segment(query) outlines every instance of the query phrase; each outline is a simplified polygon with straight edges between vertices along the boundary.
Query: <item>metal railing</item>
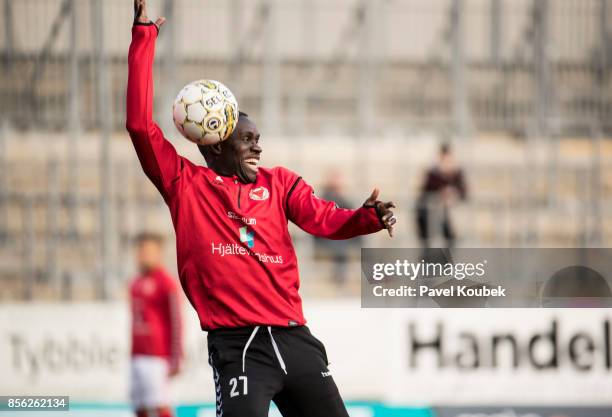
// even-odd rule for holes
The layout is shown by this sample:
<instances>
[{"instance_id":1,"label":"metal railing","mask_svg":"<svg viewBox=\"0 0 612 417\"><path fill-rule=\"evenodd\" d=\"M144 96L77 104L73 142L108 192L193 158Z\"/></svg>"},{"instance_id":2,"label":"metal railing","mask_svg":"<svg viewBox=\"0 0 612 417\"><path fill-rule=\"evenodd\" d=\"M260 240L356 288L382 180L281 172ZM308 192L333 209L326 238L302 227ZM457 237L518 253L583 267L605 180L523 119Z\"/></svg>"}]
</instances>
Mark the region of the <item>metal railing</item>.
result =
<instances>
[{"instance_id":1,"label":"metal railing","mask_svg":"<svg viewBox=\"0 0 612 417\"><path fill-rule=\"evenodd\" d=\"M180 85L204 77L223 79L234 90L242 107L259 119L265 131L280 133L342 131L352 134L421 128L450 131L460 136L477 131L504 131L524 134L524 126L533 125L546 135L545 119L555 117L566 119L568 132L589 130L580 120L597 119L605 132L612 132L611 38L612 8L607 0L558 1L540 0L495 0L486 3L469 0L322 1L306 0L288 2L268 0L253 2L241 0L207 2L159 0L151 13L169 13L172 19L160 38L156 78L159 120L171 127L167 109ZM18 129L95 129L105 123L117 130L123 130L127 50L130 40L131 2L108 0L3 0L3 33L0 39L0 114ZM107 101L101 101L100 94L108 94ZM24 30L36 24L37 31ZM99 82L109 85L102 91Z\"/></svg>"}]
</instances>

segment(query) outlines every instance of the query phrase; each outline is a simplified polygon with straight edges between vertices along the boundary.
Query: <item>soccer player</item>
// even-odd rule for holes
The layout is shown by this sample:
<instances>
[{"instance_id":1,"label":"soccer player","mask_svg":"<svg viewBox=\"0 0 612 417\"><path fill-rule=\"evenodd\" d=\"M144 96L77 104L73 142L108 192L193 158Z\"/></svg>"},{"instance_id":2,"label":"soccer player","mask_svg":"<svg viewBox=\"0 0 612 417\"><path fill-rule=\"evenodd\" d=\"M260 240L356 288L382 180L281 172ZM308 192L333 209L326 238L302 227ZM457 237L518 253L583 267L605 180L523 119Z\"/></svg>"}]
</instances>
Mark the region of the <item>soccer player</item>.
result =
<instances>
[{"instance_id":1,"label":"soccer player","mask_svg":"<svg viewBox=\"0 0 612 417\"><path fill-rule=\"evenodd\" d=\"M154 23L148 19L145 0L135 0L135 19L128 61L129 69L127 96L127 128L145 173L158 189L169 208L176 235L179 276L186 295L197 312L202 329L208 332L208 350L216 387L217 417L267 417L271 400L275 402L284 417L348 417L347 412L331 375L324 346L306 327L299 293L298 265L288 228L289 220L310 234L331 239L345 239L386 229L391 236L396 221L392 211L393 203L377 201L379 192L376 188L361 208L354 210L338 208L334 203L317 198L308 184L296 174L283 167L269 169L258 166L262 151L259 132L254 122L246 114L242 113L230 138L217 144L199 147L208 167L196 165L178 154L153 120L153 64L156 39L165 19L161 18Z\"/></svg>"},{"instance_id":2,"label":"soccer player","mask_svg":"<svg viewBox=\"0 0 612 417\"><path fill-rule=\"evenodd\" d=\"M132 314L131 400L137 417L172 417L168 395L168 379L178 374L182 352L181 327L179 292L177 283L162 267L162 255L163 237L152 233L142 233L137 238L137 262L140 274L130 283L130 298Z\"/></svg>"}]
</instances>

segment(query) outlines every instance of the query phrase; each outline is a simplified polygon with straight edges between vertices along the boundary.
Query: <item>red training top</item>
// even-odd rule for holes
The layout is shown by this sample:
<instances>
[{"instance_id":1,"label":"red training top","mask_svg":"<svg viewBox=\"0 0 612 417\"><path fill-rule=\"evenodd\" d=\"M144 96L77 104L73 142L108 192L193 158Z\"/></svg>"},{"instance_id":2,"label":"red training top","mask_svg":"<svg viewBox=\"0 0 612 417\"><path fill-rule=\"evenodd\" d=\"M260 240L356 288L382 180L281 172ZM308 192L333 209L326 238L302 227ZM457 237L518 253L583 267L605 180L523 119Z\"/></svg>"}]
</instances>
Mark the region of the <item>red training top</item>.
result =
<instances>
[{"instance_id":1,"label":"red training top","mask_svg":"<svg viewBox=\"0 0 612 417\"><path fill-rule=\"evenodd\" d=\"M259 325L291 326L304 324L299 285L298 265L288 228L289 220L307 232L317 236L333 239L345 239L382 230L382 225L374 209L362 207L356 210L340 209L334 203L319 199L313 193L313 189L294 173L284 168L259 169L255 183L242 184L237 177L224 177L205 167L196 165L178 154L153 120L153 65L157 28L153 25L136 24L132 30L132 41L129 52L129 71L127 95L127 127L144 171L160 192L169 207L176 235L179 276L185 293L198 314L203 330Z\"/></svg>"},{"instance_id":2,"label":"red training top","mask_svg":"<svg viewBox=\"0 0 612 417\"><path fill-rule=\"evenodd\" d=\"M182 355L182 328L178 285L172 277L163 269L159 268L152 271L145 275L138 276L130 283L130 299L132 314L132 355L149 355L163 357L169 360L171 366L177 367Z\"/></svg>"}]
</instances>

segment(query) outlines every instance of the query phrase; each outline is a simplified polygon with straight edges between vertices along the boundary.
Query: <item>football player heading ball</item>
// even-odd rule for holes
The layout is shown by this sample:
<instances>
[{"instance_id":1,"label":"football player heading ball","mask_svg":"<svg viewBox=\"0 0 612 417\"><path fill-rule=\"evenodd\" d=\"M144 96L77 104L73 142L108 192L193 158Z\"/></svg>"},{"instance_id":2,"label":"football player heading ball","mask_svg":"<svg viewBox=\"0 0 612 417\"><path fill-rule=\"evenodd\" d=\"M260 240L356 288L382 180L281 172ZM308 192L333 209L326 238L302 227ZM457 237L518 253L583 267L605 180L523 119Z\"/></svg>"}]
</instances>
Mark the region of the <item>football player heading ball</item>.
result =
<instances>
[{"instance_id":1,"label":"football player heading ball","mask_svg":"<svg viewBox=\"0 0 612 417\"><path fill-rule=\"evenodd\" d=\"M338 208L335 203L316 198L312 188L298 175L283 167L265 168L258 166L262 151L259 132L254 122L244 113L240 114L236 127L227 139L211 145L198 145L208 167L196 165L179 155L152 118L153 102L153 64L156 38L166 19L148 20L145 0L135 0L135 18L128 61L129 69L127 96L127 128L144 171L160 192L169 207L176 235L178 269L182 287L198 315L202 329L208 332L208 351L216 386L217 415L227 417L263 417L268 415L270 401L274 401L284 417L304 416L347 417L347 412L329 371L324 345L313 336L305 325L300 296L297 260L287 226L289 220L307 232L317 236L332 239L345 239L386 229L391 236L396 219L392 213L393 203L378 201L379 190L375 189L362 206L354 210Z\"/></svg>"}]
</instances>

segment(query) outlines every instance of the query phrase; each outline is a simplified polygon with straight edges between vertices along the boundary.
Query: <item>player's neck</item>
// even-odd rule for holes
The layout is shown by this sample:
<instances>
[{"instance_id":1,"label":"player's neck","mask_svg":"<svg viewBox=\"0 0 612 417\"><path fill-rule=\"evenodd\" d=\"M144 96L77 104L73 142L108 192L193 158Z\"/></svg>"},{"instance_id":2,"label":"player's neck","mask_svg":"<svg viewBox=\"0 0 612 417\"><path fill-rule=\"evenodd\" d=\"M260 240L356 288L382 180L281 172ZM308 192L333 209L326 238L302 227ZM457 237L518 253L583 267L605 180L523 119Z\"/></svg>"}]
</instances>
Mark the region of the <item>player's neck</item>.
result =
<instances>
[{"instance_id":1,"label":"player's neck","mask_svg":"<svg viewBox=\"0 0 612 417\"><path fill-rule=\"evenodd\" d=\"M156 265L151 267L141 268L140 271L141 275L144 277L148 276L157 271L161 269L161 265Z\"/></svg>"},{"instance_id":2,"label":"player's neck","mask_svg":"<svg viewBox=\"0 0 612 417\"><path fill-rule=\"evenodd\" d=\"M210 164L209 167L211 169L215 172L215 174L226 177L236 177L238 176L236 170L226 166L223 164Z\"/></svg>"}]
</instances>

